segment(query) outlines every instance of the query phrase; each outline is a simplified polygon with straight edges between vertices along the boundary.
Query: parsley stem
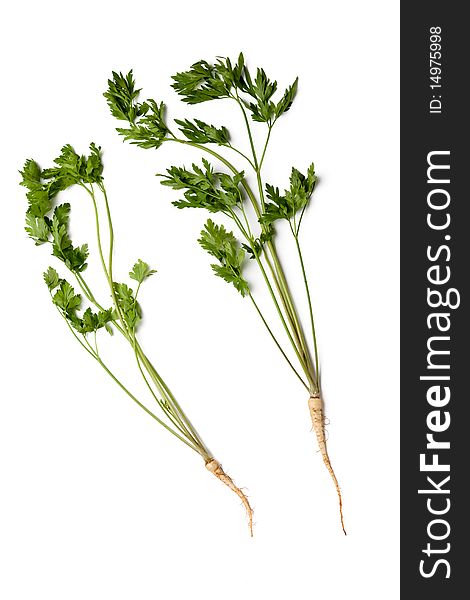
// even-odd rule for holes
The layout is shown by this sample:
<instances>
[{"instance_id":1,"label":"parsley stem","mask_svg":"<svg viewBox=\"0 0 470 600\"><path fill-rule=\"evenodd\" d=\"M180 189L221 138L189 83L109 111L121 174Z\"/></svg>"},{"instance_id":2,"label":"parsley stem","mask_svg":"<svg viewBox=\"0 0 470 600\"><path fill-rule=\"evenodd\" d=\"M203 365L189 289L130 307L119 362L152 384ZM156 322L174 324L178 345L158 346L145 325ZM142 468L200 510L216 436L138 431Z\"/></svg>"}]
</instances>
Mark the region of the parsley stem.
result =
<instances>
[{"instance_id":1,"label":"parsley stem","mask_svg":"<svg viewBox=\"0 0 470 600\"><path fill-rule=\"evenodd\" d=\"M255 169L255 165L254 164L248 156L241 151L235 147L229 142L226 145L226 147L230 148L232 150L237 153L245 159L250 165L253 169Z\"/></svg>"},{"instance_id":2,"label":"parsley stem","mask_svg":"<svg viewBox=\"0 0 470 600\"><path fill-rule=\"evenodd\" d=\"M274 261L275 269L270 262L267 253L265 252L267 262L290 324L292 328L292 333L288 333L292 345L302 365L304 371L309 373L308 378L312 387L312 391L316 390L314 379L313 369L307 347L293 303L277 254L274 244L272 240L267 242L267 246ZM198 143L174 137L166 139L172 141L196 148L211 155L222 163L234 174L241 174L233 164L220 154L212 149ZM261 216L260 208L254 194L245 178L243 178L241 183L247 194L259 220ZM268 286L271 294L272 289L270 283ZM281 320L285 323L281 310ZM276 308L280 310L275 300ZM296 337L296 341L293 340L292 335Z\"/></svg>"},{"instance_id":3,"label":"parsley stem","mask_svg":"<svg viewBox=\"0 0 470 600\"><path fill-rule=\"evenodd\" d=\"M137 352L134 343L134 350L137 364L142 377L144 380L151 394L157 403L164 411L167 416L171 421L176 428L186 437L191 438L191 436L187 429L183 429L183 425L179 422L177 420L170 411L166 408L164 403L157 397L144 372L140 358ZM135 335L134 337L135 343L136 341ZM194 442L197 445L196 439Z\"/></svg>"},{"instance_id":4,"label":"parsley stem","mask_svg":"<svg viewBox=\"0 0 470 600\"><path fill-rule=\"evenodd\" d=\"M101 310L105 310L96 300L89 287L81 274L77 272L73 272L78 283L83 292L89 301L93 303L95 306Z\"/></svg>"},{"instance_id":5,"label":"parsley stem","mask_svg":"<svg viewBox=\"0 0 470 600\"><path fill-rule=\"evenodd\" d=\"M268 132L263 150L259 165L259 169L261 172L261 170L264 160L269 142L273 125L274 124L269 124L268 127Z\"/></svg>"},{"instance_id":6,"label":"parsley stem","mask_svg":"<svg viewBox=\"0 0 470 600\"><path fill-rule=\"evenodd\" d=\"M198 453L201 454L200 450L194 446L186 439L177 432L170 427L162 420L150 410L131 393L125 386L111 371L99 357L96 357L96 359L100 365L108 374L129 397L141 408L149 415L167 430L179 439L189 447Z\"/></svg>"},{"instance_id":7,"label":"parsley stem","mask_svg":"<svg viewBox=\"0 0 470 600\"><path fill-rule=\"evenodd\" d=\"M235 100L239 106L242 112L245 123L248 133L250 145L252 151L254 166L254 170L257 171L259 167L258 164L257 156L255 148L252 134L251 129L247 115L236 89L236 96L232 96ZM262 202L262 207L264 212L264 207Z\"/></svg>"},{"instance_id":8,"label":"parsley stem","mask_svg":"<svg viewBox=\"0 0 470 600\"><path fill-rule=\"evenodd\" d=\"M310 371L312 370L311 360L306 343L296 311L275 248L274 243L270 239L267 244L273 259L275 267L274 271L268 258L267 262L270 269L276 286L285 310L298 346L304 357ZM264 194L261 176L261 166L258 162L257 156L250 125L246 112L241 102L237 91L236 96L232 96L239 106L242 112L248 134L250 145L252 152L254 167L256 173L262 212L265 208ZM260 214L259 206L254 195L244 177L242 184L249 196L259 220ZM197 144L200 149L205 150L214 155L236 174L240 173L232 164L219 154L201 145ZM268 133L263 152L263 161L266 153L272 127L270 124ZM291 343L296 346L291 337Z\"/></svg>"},{"instance_id":9,"label":"parsley stem","mask_svg":"<svg viewBox=\"0 0 470 600\"><path fill-rule=\"evenodd\" d=\"M309 351L287 282L284 275L276 250L273 240L268 240L267 245L274 263L276 273L275 274L268 259L267 262L270 268L288 318L292 328L293 333L306 362L308 371L310 372L309 380L313 383L312 379L316 376L312 373L313 368ZM264 160L271 133L272 125L268 125L269 129L262 155L262 159L259 164L258 161L254 144L250 125L246 113L240 100L237 93L235 99L242 111L251 147L257 180L260 200L263 213L265 209L264 193L261 175L261 167Z\"/></svg>"},{"instance_id":10,"label":"parsley stem","mask_svg":"<svg viewBox=\"0 0 470 600\"><path fill-rule=\"evenodd\" d=\"M87 186L83 185L84 189L86 189L92 200L94 210L96 233L97 237L98 247L100 258L103 269L107 279L109 280L109 275L105 261L102 247L100 226L98 209L96 199L93 189L89 190Z\"/></svg>"},{"instance_id":11,"label":"parsley stem","mask_svg":"<svg viewBox=\"0 0 470 600\"><path fill-rule=\"evenodd\" d=\"M69 329L75 338L79 343L100 365L105 371L134 402L148 414L168 431L178 438L194 451L200 454L205 458L201 453L200 450L180 435L170 427L156 415L151 411L141 402L137 398L117 377L102 360L85 338L87 345L80 339L61 310L57 307L59 313L65 321Z\"/></svg>"},{"instance_id":12,"label":"parsley stem","mask_svg":"<svg viewBox=\"0 0 470 600\"><path fill-rule=\"evenodd\" d=\"M302 353L308 365L308 368L311 374L311 379L315 379L315 375L313 371L313 366L305 337L289 288L273 242L272 240L268 242L268 247L274 262L275 268L278 275L283 292L283 296L290 308L289 312L292 316L298 340L302 349ZM318 391L314 385L311 391L314 392Z\"/></svg>"},{"instance_id":13,"label":"parsley stem","mask_svg":"<svg viewBox=\"0 0 470 600\"><path fill-rule=\"evenodd\" d=\"M137 340L136 345L137 352L151 378L160 389L168 400L170 405L174 408L176 414L180 416L194 437L201 451L201 455L207 460L211 459L212 455L200 436L184 412L174 396L151 362L144 353Z\"/></svg>"},{"instance_id":14,"label":"parsley stem","mask_svg":"<svg viewBox=\"0 0 470 600\"><path fill-rule=\"evenodd\" d=\"M311 383L311 378L308 367L303 358L292 336L289 328L286 322L280 306L277 299L266 271L263 265L256 247L253 242L250 236L248 236L242 224L234 212L230 210L230 214L242 233L249 243L256 261L259 267L280 319L286 333L305 373Z\"/></svg>"},{"instance_id":15,"label":"parsley stem","mask_svg":"<svg viewBox=\"0 0 470 600\"><path fill-rule=\"evenodd\" d=\"M314 346L315 368L315 375L317 390L319 390L319 360L317 342L316 335L310 291L307 277L303 258L299 241L297 234L294 234L295 241L302 272L306 294L308 303L311 327L313 342Z\"/></svg>"},{"instance_id":16,"label":"parsley stem","mask_svg":"<svg viewBox=\"0 0 470 600\"><path fill-rule=\"evenodd\" d=\"M113 280L113 265L114 233L109 203L104 185L99 184L99 188L103 195L104 200L108 226L109 242L108 263L106 266L101 240L101 232L98 207L94 191L84 186L92 199L95 217L95 223L98 246L102 267L110 289L114 305L122 325L118 326L119 330L129 342L159 391L165 398L183 427L188 429L190 444L194 443L198 451L205 460L209 460L213 457L210 452L169 389L150 361L143 352L133 332L128 328L115 292Z\"/></svg>"},{"instance_id":17,"label":"parsley stem","mask_svg":"<svg viewBox=\"0 0 470 600\"><path fill-rule=\"evenodd\" d=\"M304 381L301 376L295 368L275 336L260 309L253 296L250 291L249 296L254 306L271 337L280 351L287 362L304 387L309 391L309 387Z\"/></svg>"}]
</instances>

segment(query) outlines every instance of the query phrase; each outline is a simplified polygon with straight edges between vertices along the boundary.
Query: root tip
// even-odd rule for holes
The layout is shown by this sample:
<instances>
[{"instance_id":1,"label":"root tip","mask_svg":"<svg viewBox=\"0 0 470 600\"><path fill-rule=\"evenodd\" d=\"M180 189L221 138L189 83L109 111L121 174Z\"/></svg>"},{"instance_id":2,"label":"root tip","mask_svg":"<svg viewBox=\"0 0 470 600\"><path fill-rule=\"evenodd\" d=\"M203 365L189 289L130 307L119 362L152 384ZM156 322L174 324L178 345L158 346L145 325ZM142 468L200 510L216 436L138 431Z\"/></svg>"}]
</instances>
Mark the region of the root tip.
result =
<instances>
[{"instance_id":1,"label":"root tip","mask_svg":"<svg viewBox=\"0 0 470 600\"><path fill-rule=\"evenodd\" d=\"M253 530L253 511L246 495L238 486L236 486L231 477L226 474L218 460L212 459L206 463L205 466L216 477L234 492L241 500L246 512L248 520L248 524L250 532L250 537L254 537Z\"/></svg>"}]
</instances>

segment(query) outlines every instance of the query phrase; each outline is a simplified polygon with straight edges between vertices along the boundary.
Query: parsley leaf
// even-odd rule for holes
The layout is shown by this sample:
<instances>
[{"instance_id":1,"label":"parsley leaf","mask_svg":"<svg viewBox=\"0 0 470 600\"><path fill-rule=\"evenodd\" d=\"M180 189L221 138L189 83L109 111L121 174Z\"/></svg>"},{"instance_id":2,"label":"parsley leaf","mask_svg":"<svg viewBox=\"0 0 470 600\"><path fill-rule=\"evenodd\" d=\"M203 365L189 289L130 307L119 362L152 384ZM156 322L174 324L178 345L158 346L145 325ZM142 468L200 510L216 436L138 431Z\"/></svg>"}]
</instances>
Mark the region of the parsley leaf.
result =
<instances>
[{"instance_id":1,"label":"parsley leaf","mask_svg":"<svg viewBox=\"0 0 470 600\"><path fill-rule=\"evenodd\" d=\"M175 122L180 126L179 128L185 137L191 141L201 144L210 143L215 143L219 145L226 145L229 141L229 133L226 127L217 128L198 119L195 119L193 123L187 119L183 120L175 119Z\"/></svg>"},{"instance_id":2,"label":"parsley leaf","mask_svg":"<svg viewBox=\"0 0 470 600\"><path fill-rule=\"evenodd\" d=\"M21 186L22 185L26 187L31 191L43 188L42 187L41 180L41 170L37 163L33 159L28 159L25 163L23 170L19 172L22 176Z\"/></svg>"},{"instance_id":3,"label":"parsley leaf","mask_svg":"<svg viewBox=\"0 0 470 600\"><path fill-rule=\"evenodd\" d=\"M291 223L297 213L301 211L301 219L313 193L317 178L315 174L314 164L312 163L308 169L306 176L293 167L290 178L290 188L282 196L278 188L274 188L271 184L266 184L266 194L269 201L265 206L265 213L259 218L261 224L270 224L279 219L286 219ZM300 220L296 227L296 233L297 235L300 227Z\"/></svg>"},{"instance_id":4,"label":"parsley leaf","mask_svg":"<svg viewBox=\"0 0 470 600\"><path fill-rule=\"evenodd\" d=\"M148 107L145 105L140 104L136 101L140 93L141 89L135 89L135 82L132 69L125 75L113 71L112 75L114 79L108 79L108 90L103 94L107 101L109 107L113 116L120 120L125 120L133 123L137 117L144 115Z\"/></svg>"},{"instance_id":5,"label":"parsley leaf","mask_svg":"<svg viewBox=\"0 0 470 600\"><path fill-rule=\"evenodd\" d=\"M296 94L298 83L298 78L286 89L282 97L278 102L274 102L273 97L277 90L277 81L270 81L263 68L257 68L254 78L245 64L243 55L241 52L236 63L232 63L229 58L218 58L213 65L204 59L193 64L189 70L178 73L172 77L173 81L172 87L183 97L183 101L189 104L196 104L216 99L233 98L239 100L249 110L254 121L269 123L270 127L283 113L288 111L292 104ZM250 98L242 97L247 94Z\"/></svg>"},{"instance_id":6,"label":"parsley leaf","mask_svg":"<svg viewBox=\"0 0 470 600\"><path fill-rule=\"evenodd\" d=\"M232 175L214 171L207 159L202 159L204 169L193 163L191 171L183 167L172 166L167 170L167 174L163 176L162 185L168 186L175 190L185 189L184 196L185 200L177 200L172 203L178 208L205 208L211 212L221 212L225 213L236 206L240 206L243 201L243 196L240 186L244 176L243 172Z\"/></svg>"},{"instance_id":7,"label":"parsley leaf","mask_svg":"<svg viewBox=\"0 0 470 600\"><path fill-rule=\"evenodd\" d=\"M286 89L284 94L280 101L277 104L275 110L276 119L280 117L284 113L288 111L292 105L297 92L298 86L298 76L293 83Z\"/></svg>"},{"instance_id":8,"label":"parsley leaf","mask_svg":"<svg viewBox=\"0 0 470 600\"><path fill-rule=\"evenodd\" d=\"M112 309L101 310L97 313L93 312L90 306L86 309L81 317L76 313L80 308L82 301L81 295L75 293L74 288L64 279L60 279L57 272L50 266L44 274L44 279L51 293L55 288L59 288L52 297L53 302L58 308L73 328L81 334L85 334L95 332L104 327L110 333L112 333L109 323L113 320L113 313Z\"/></svg>"},{"instance_id":9,"label":"parsley leaf","mask_svg":"<svg viewBox=\"0 0 470 600\"><path fill-rule=\"evenodd\" d=\"M209 219L201 233L198 241L202 248L217 259L220 264L212 264L211 266L216 275L233 284L236 289L240 292L243 297L249 294L249 287L248 282L242 277L242 268L245 257L245 250L239 246L238 242L233 233L226 230L223 225L216 225L213 221Z\"/></svg>"},{"instance_id":10,"label":"parsley leaf","mask_svg":"<svg viewBox=\"0 0 470 600\"><path fill-rule=\"evenodd\" d=\"M46 272L43 273L44 280L47 286L50 291L56 288L59 284L59 276L57 272L53 267L49 267Z\"/></svg>"},{"instance_id":11,"label":"parsley leaf","mask_svg":"<svg viewBox=\"0 0 470 600\"><path fill-rule=\"evenodd\" d=\"M140 111L142 116L136 121L130 121L130 128L116 128L117 132L123 136L124 140L136 145L145 149L155 148L156 149L160 147L169 132L168 128L165 122L165 105L162 103L158 104L153 100L149 98L141 107Z\"/></svg>"},{"instance_id":12,"label":"parsley leaf","mask_svg":"<svg viewBox=\"0 0 470 600\"><path fill-rule=\"evenodd\" d=\"M101 149L91 142L90 147L90 154L88 157L78 155L71 145L67 144L62 148L61 153L53 162L58 166L42 171L42 179L51 180L49 187L55 194L66 189L72 185L80 183L101 183L103 167L101 160Z\"/></svg>"},{"instance_id":13,"label":"parsley leaf","mask_svg":"<svg viewBox=\"0 0 470 600\"><path fill-rule=\"evenodd\" d=\"M178 73L171 78L175 81L171 86L183 97L183 101L189 104L195 104L217 99L230 97L231 89L240 85L244 64L244 59L241 53L234 67L229 58L219 58L213 66L204 60L194 63L188 71Z\"/></svg>"},{"instance_id":14,"label":"parsley leaf","mask_svg":"<svg viewBox=\"0 0 470 600\"><path fill-rule=\"evenodd\" d=\"M165 121L165 107L163 103L158 104L155 100L149 99L142 103L137 102L141 89L136 89L132 70L124 76L122 73L112 72L113 78L108 80L108 90L103 94L107 102L113 116L120 120L128 121L129 127L116 129L119 134L123 136L125 140L146 149L159 147L165 139L169 131Z\"/></svg>"},{"instance_id":15,"label":"parsley leaf","mask_svg":"<svg viewBox=\"0 0 470 600\"><path fill-rule=\"evenodd\" d=\"M74 315L77 309L79 309L81 304L81 294L75 294L74 288L65 280L61 279L59 282L59 288L53 297L53 303L69 317Z\"/></svg>"},{"instance_id":16,"label":"parsley leaf","mask_svg":"<svg viewBox=\"0 0 470 600\"><path fill-rule=\"evenodd\" d=\"M28 212L26 215L26 224L25 229L29 236L35 241L35 245L40 245L48 242L50 234L50 229L48 224L44 217L37 217L32 214Z\"/></svg>"},{"instance_id":17,"label":"parsley leaf","mask_svg":"<svg viewBox=\"0 0 470 600\"><path fill-rule=\"evenodd\" d=\"M150 269L149 265L140 259L134 264L132 271L129 272L129 276L140 284L146 279L157 272L156 270Z\"/></svg>"},{"instance_id":18,"label":"parsley leaf","mask_svg":"<svg viewBox=\"0 0 470 600\"><path fill-rule=\"evenodd\" d=\"M125 284L114 282L113 285L114 290L119 308L127 325L131 330L135 330L138 323L141 319L141 311L140 306L136 300L132 289Z\"/></svg>"},{"instance_id":19,"label":"parsley leaf","mask_svg":"<svg viewBox=\"0 0 470 600\"><path fill-rule=\"evenodd\" d=\"M67 267L72 271L77 273L84 271L87 267L87 259L89 254L88 249L88 245L84 244L79 247L73 247L69 234L69 226L70 204L66 203L55 207L51 225L53 255L57 257L64 262Z\"/></svg>"},{"instance_id":20,"label":"parsley leaf","mask_svg":"<svg viewBox=\"0 0 470 600\"><path fill-rule=\"evenodd\" d=\"M88 246L84 244L78 247L73 247L69 232L70 205L65 203L55 207L52 217L48 216L52 209L54 198L61 191L73 185L78 184L83 186L93 184L102 185L102 174L103 168L100 148L91 142L89 156L78 155L70 144L63 146L60 155L54 160L55 166L49 169L41 170L37 163L31 159L27 160L21 173L22 178L21 185L28 187L27 198L29 204L26 215L26 231L38 246L51 241L54 256L62 260L69 269L76 273L82 272L87 268Z\"/></svg>"}]
</instances>

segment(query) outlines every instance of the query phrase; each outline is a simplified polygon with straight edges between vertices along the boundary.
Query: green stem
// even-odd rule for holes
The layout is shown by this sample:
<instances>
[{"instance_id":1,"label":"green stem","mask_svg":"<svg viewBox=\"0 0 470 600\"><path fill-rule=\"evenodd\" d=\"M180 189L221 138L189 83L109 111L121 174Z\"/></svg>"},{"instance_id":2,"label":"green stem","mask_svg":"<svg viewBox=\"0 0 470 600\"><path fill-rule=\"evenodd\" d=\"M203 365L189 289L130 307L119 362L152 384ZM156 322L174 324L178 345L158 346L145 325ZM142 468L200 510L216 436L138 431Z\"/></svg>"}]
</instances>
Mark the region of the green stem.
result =
<instances>
[{"instance_id":1,"label":"green stem","mask_svg":"<svg viewBox=\"0 0 470 600\"><path fill-rule=\"evenodd\" d=\"M86 189L92 200L94 212L95 220L95 224L98 246L99 254L101 263L107 280L109 280L109 277L102 247L100 226L98 209L96 199L93 188L89 189L87 186L83 185L84 189Z\"/></svg>"},{"instance_id":2,"label":"green stem","mask_svg":"<svg viewBox=\"0 0 470 600\"><path fill-rule=\"evenodd\" d=\"M268 242L268 247L271 253L275 267L275 272L267 256L267 263L269 267L283 306L293 334L296 339L296 344L303 355L311 370L311 361L306 344L291 296L280 265L274 246L273 242ZM254 168L257 179L258 189L261 206L263 213L265 210L265 202L264 193L261 175L261 169L269 142L272 126L270 123L268 126L268 135L264 147L261 160L259 163L257 156L250 125L246 112L241 102L237 92L233 97L241 109L245 123L253 156ZM251 203L259 207L255 198ZM250 190L251 194L250 197L254 198L254 194ZM260 215L257 212L258 220Z\"/></svg>"},{"instance_id":3,"label":"green stem","mask_svg":"<svg viewBox=\"0 0 470 600\"><path fill-rule=\"evenodd\" d=\"M233 211L230 211L232 217L247 241L248 241L253 252L253 254L261 272L282 324L300 363L310 383L313 383L308 367L308 366L303 359L289 329L275 294L268 276L259 255L255 245L253 243L252 239L247 234L238 218Z\"/></svg>"},{"instance_id":4,"label":"green stem","mask_svg":"<svg viewBox=\"0 0 470 600\"><path fill-rule=\"evenodd\" d=\"M175 398L173 394L150 361L144 353L138 341L136 343L136 348L138 355L152 379L168 400L173 409L181 418L185 425L189 430L201 449L201 454L205 459L207 461L214 457L211 453Z\"/></svg>"},{"instance_id":5,"label":"green stem","mask_svg":"<svg viewBox=\"0 0 470 600\"><path fill-rule=\"evenodd\" d=\"M229 143L225 145L232 150L237 153L245 159L250 165L254 170L255 168L255 167L253 163L249 157L241 151L233 146L232 145L229 141Z\"/></svg>"},{"instance_id":6,"label":"green stem","mask_svg":"<svg viewBox=\"0 0 470 600\"><path fill-rule=\"evenodd\" d=\"M294 234L294 236L303 277L305 289L307 297L309 310L312 334L314 346L315 366L315 380L317 388L317 391L319 391L319 360L317 343L312 304L310 291L304 263L300 245L298 235Z\"/></svg>"},{"instance_id":7,"label":"green stem","mask_svg":"<svg viewBox=\"0 0 470 600\"><path fill-rule=\"evenodd\" d=\"M257 312L270 335L273 340L290 367L298 378L304 387L309 391L309 388L293 365L278 341L268 324L265 318L258 305L254 299L251 293L248 294Z\"/></svg>"},{"instance_id":8,"label":"green stem","mask_svg":"<svg viewBox=\"0 0 470 600\"><path fill-rule=\"evenodd\" d=\"M85 345L80 339L61 310L57 309L59 313L65 321L69 329L75 338L80 344L100 365L105 371L132 400L143 410L148 414L168 431L171 433L193 450L203 456L198 448L194 446L170 427L135 397L130 391L114 374L106 365L89 344Z\"/></svg>"},{"instance_id":9,"label":"green stem","mask_svg":"<svg viewBox=\"0 0 470 600\"><path fill-rule=\"evenodd\" d=\"M291 296L273 243L270 240L267 245L276 267L275 270L269 261L266 251L264 251L275 285L280 297L292 330L289 336L291 343L302 365L306 362L309 366L307 368L309 380L314 387L313 379L314 375L310 357L305 342L301 343L304 338ZM211 155L227 167L233 174L237 175L241 172L229 161L217 152L201 144L194 142L180 139L175 137L167 138L167 141L171 141L196 148ZM244 177L241 183L250 200L258 219L261 217L261 211L255 196L248 183ZM292 338L292 334L296 338L296 343Z\"/></svg>"},{"instance_id":10,"label":"green stem","mask_svg":"<svg viewBox=\"0 0 470 600\"><path fill-rule=\"evenodd\" d=\"M274 262L276 272L278 276L282 290L282 295L289 308L289 312L292 316L293 323L302 352L313 378L315 378L310 354L303 330L288 285L273 241L272 240L266 243Z\"/></svg>"},{"instance_id":11,"label":"green stem","mask_svg":"<svg viewBox=\"0 0 470 600\"><path fill-rule=\"evenodd\" d=\"M148 380L142 367L141 362L134 345L135 355L137 364L142 377L153 398L162 409L175 427L186 437L191 438L191 436L188 430L183 428L182 424L178 421L175 417L166 407L163 401L158 398ZM137 341L134 335L135 344ZM197 444L195 440L193 440L196 446Z\"/></svg>"},{"instance_id":12,"label":"green stem","mask_svg":"<svg viewBox=\"0 0 470 600\"><path fill-rule=\"evenodd\" d=\"M154 419L167 430L188 446L199 454L204 457L198 448L194 446L186 439L170 427L135 397L109 369L100 358L96 358L97 361L108 374L129 397L143 410Z\"/></svg>"},{"instance_id":13,"label":"green stem","mask_svg":"<svg viewBox=\"0 0 470 600\"><path fill-rule=\"evenodd\" d=\"M288 319L298 346L308 366L307 368L310 374L309 379L312 383L315 376L312 372L313 368L308 348L292 298L275 248L274 242L270 240L267 245L274 263L275 273L268 259L267 262L269 266ZM262 163L264 160L271 133L272 125L268 125L269 129L262 155L262 161L258 163L249 121L242 104L237 96L235 99L241 108L245 122L252 151L256 175L261 206L264 212L265 205L264 192L261 174Z\"/></svg>"},{"instance_id":14,"label":"green stem","mask_svg":"<svg viewBox=\"0 0 470 600\"><path fill-rule=\"evenodd\" d=\"M259 169L261 172L261 170L264 160L269 142L273 125L274 124L269 124L268 127L268 132L262 154L259 164Z\"/></svg>"},{"instance_id":15,"label":"green stem","mask_svg":"<svg viewBox=\"0 0 470 600\"><path fill-rule=\"evenodd\" d=\"M105 188L101 183L99 186L103 194L109 231L109 241L108 264L105 263L103 250L101 243L99 217L96 200L94 193L86 188L92 198L95 211L97 239L100 256L104 273L108 282L114 305L119 316L122 325L121 332L131 345L143 364L157 388L168 401L169 405L173 407L174 413L179 416L192 435L190 439L196 442L198 450L197 450L206 461L211 459L212 455L192 425L182 409L165 383L144 353L134 335L135 342L133 342L132 335L126 323L116 296L113 283L113 264L114 232L109 204Z\"/></svg>"},{"instance_id":16,"label":"green stem","mask_svg":"<svg viewBox=\"0 0 470 600\"><path fill-rule=\"evenodd\" d=\"M113 270L114 231L111 216L107 195L104 185L100 184L99 186L104 198L107 217L109 237L108 264L107 269L104 262L103 255L99 239L99 221L97 226L98 244L104 272L107 279L113 301L127 339L131 344L131 333L128 328L118 301L114 287ZM96 208L96 202L94 199L94 204Z\"/></svg>"}]
</instances>

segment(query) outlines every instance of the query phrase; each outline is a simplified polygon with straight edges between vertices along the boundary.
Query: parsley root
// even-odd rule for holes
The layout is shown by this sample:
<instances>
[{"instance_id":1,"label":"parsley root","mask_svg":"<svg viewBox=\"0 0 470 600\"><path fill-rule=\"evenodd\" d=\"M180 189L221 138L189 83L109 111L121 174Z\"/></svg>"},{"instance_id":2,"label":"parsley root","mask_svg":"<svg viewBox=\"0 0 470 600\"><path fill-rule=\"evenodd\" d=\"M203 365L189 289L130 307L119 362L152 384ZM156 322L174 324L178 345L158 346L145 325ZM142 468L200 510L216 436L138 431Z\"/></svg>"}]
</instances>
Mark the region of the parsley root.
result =
<instances>
[{"instance_id":1,"label":"parsley root","mask_svg":"<svg viewBox=\"0 0 470 600\"><path fill-rule=\"evenodd\" d=\"M74 337L83 348L133 401L172 435L201 456L209 470L241 499L248 515L250 531L252 536L252 510L245 495L225 472L209 450L170 390L141 347L137 334L142 315L138 296L142 283L157 272L139 258L129 273L129 277L137 284L135 292L127 284L115 281L113 270L114 235L110 208L102 174L103 170L100 148L91 143L89 156L79 156L70 145L64 146L53 167L43 171L34 160L27 160L23 168L21 185L27 188L28 209L26 215L26 231L37 245L50 244L53 256L63 263L80 288L82 294L76 293L72 285L50 266L43 275L54 305ZM55 205L56 195L74 185L80 186L90 200L94 218L99 257L109 293L110 307L105 308L92 291L83 274L87 267L89 254L87 244L73 246L70 234L70 204L66 203ZM160 417L134 394L111 369L99 348L99 333L104 330L111 334L116 330L123 336L130 346L131 357L142 377L149 392L149 401L155 403L161 412ZM103 225L100 218L103 211L107 230L108 246L106 256L103 247ZM89 306L81 312L84 297Z\"/></svg>"},{"instance_id":2,"label":"parsley root","mask_svg":"<svg viewBox=\"0 0 470 600\"><path fill-rule=\"evenodd\" d=\"M344 533L346 536L342 506L342 497L338 482L329 458L326 445L325 426L325 418L323 412L323 401L319 395L314 395L309 398L308 404L314 432L315 432L320 452L324 463L331 476L337 492L339 504L339 508L341 524Z\"/></svg>"}]
</instances>

